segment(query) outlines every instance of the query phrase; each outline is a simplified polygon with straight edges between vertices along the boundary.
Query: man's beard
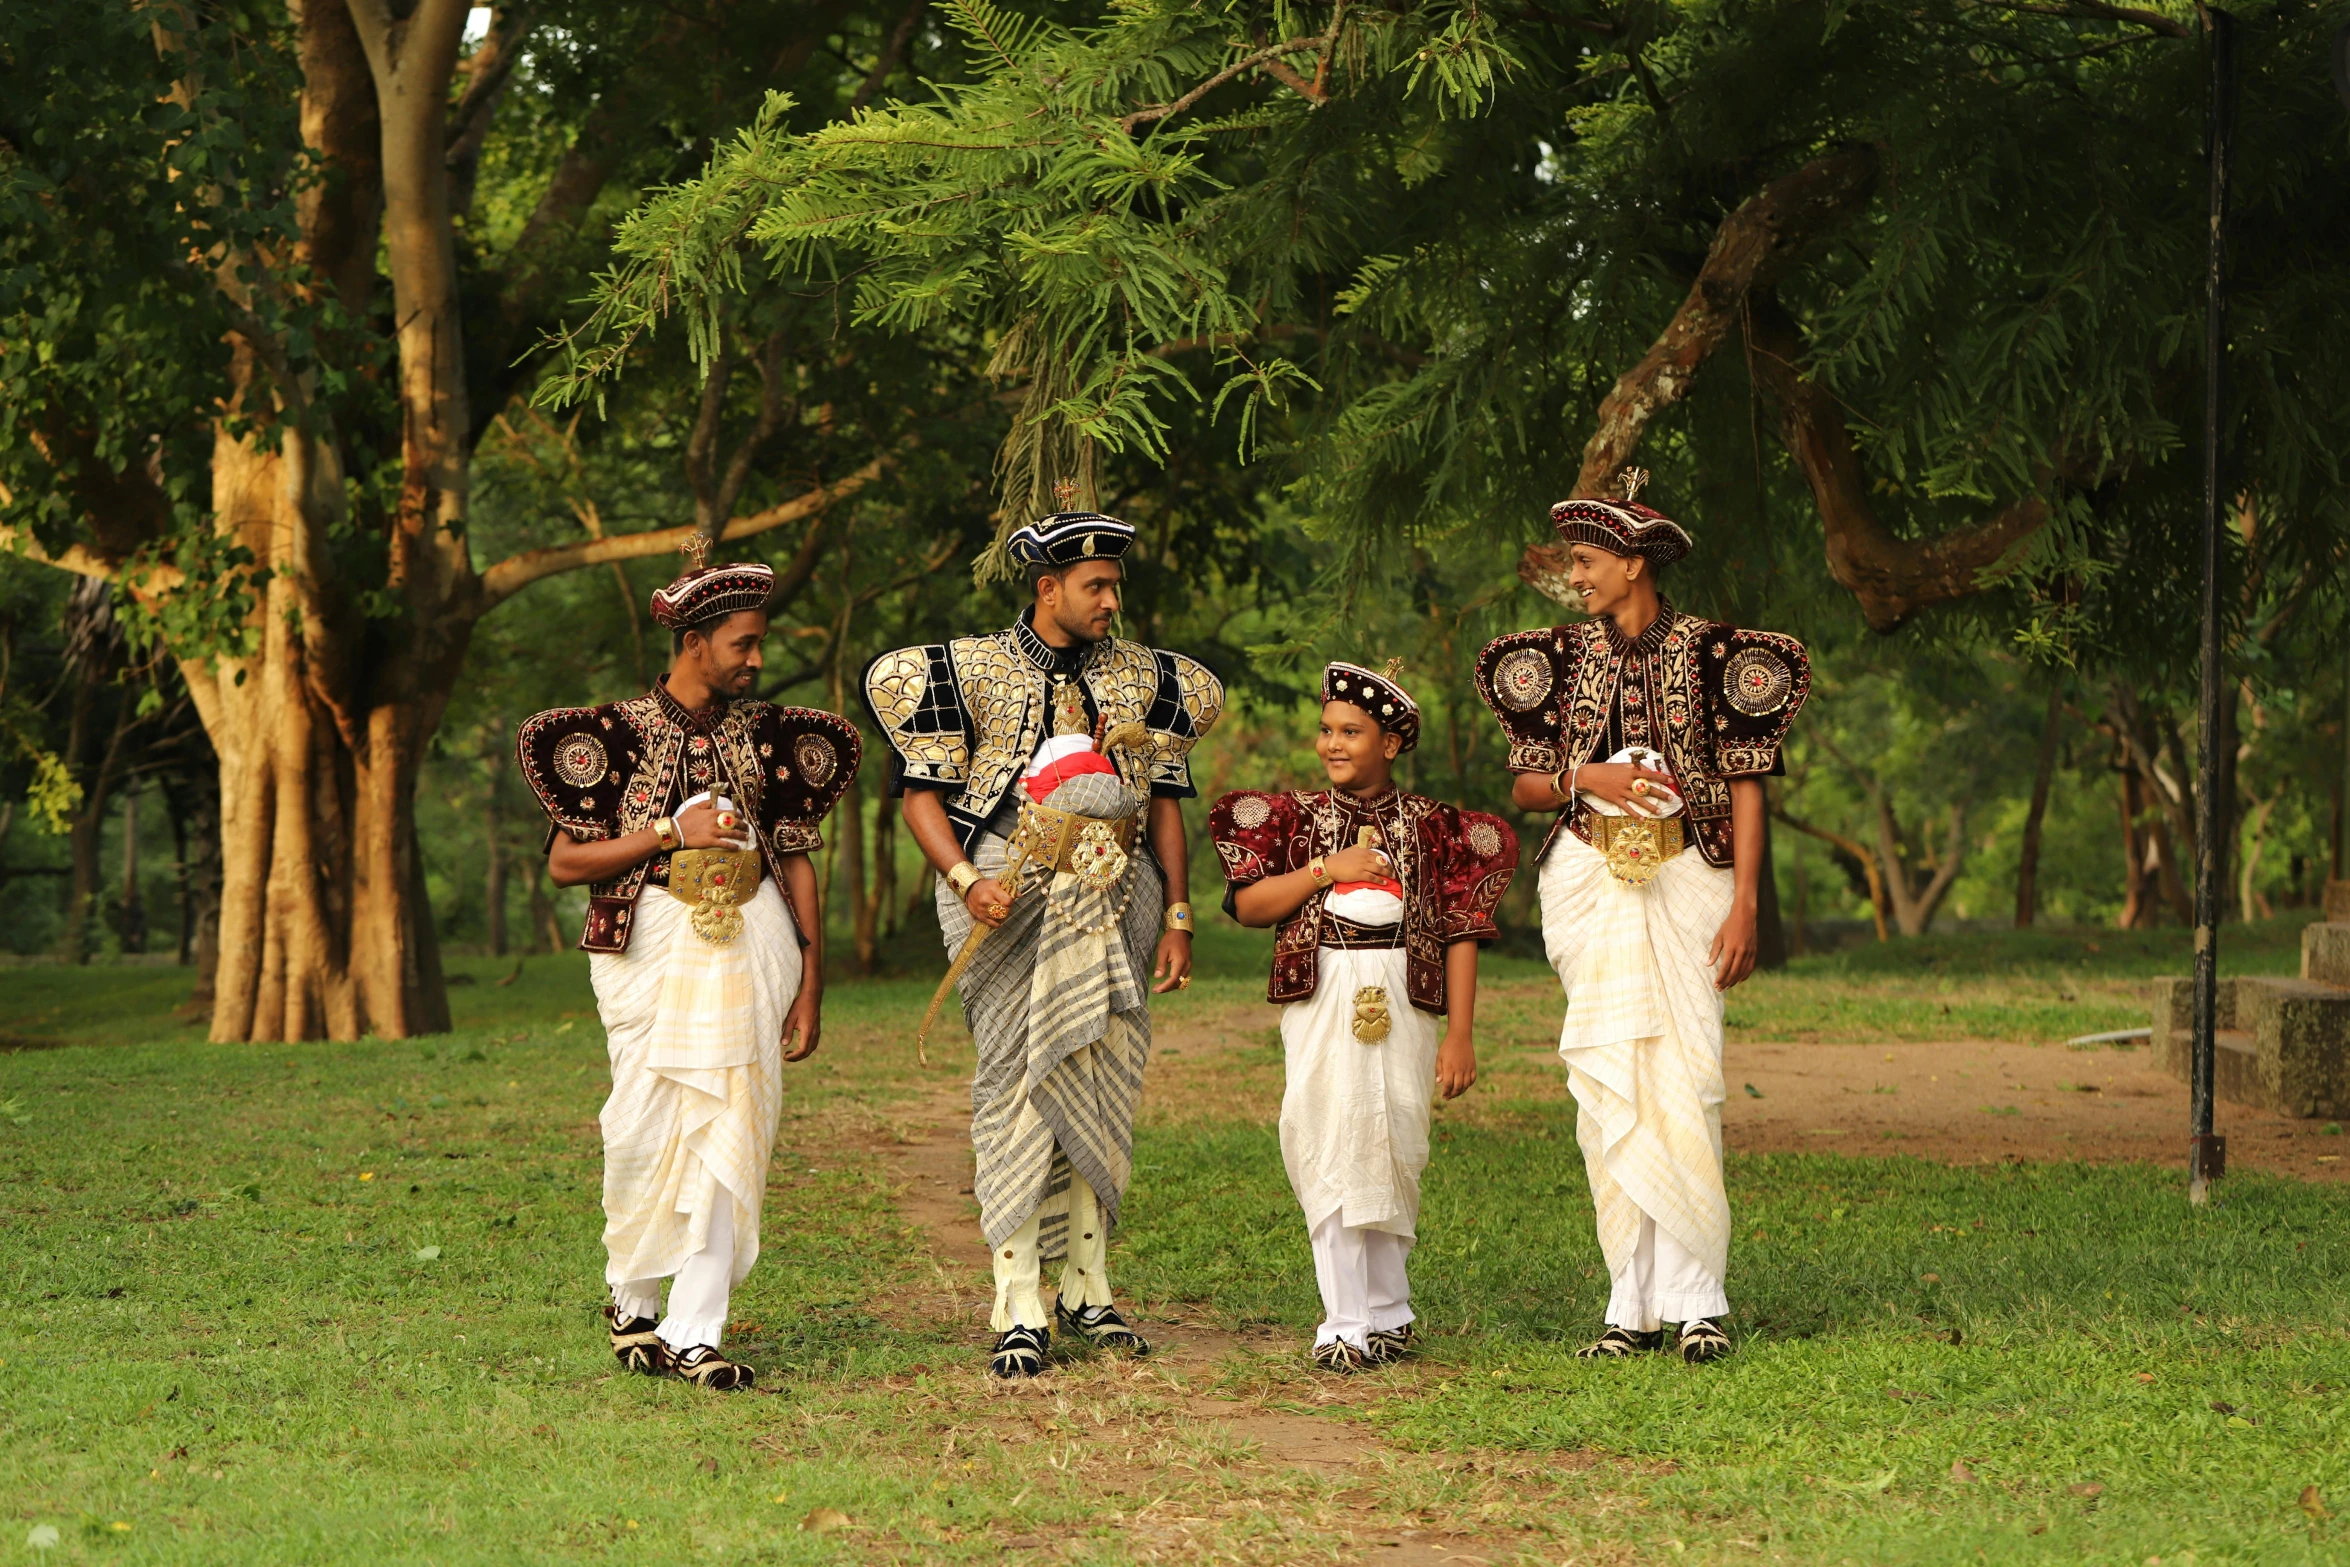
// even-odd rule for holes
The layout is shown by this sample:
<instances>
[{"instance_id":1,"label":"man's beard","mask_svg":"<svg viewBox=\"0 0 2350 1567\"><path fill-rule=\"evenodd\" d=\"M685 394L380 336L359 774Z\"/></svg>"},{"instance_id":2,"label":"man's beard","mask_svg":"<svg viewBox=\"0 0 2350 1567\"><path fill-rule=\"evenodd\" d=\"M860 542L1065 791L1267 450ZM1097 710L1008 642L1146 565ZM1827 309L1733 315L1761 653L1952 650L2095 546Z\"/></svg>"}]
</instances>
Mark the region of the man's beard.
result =
<instances>
[{"instance_id":1,"label":"man's beard","mask_svg":"<svg viewBox=\"0 0 2350 1567\"><path fill-rule=\"evenodd\" d=\"M1099 634L1092 630L1090 616L1083 622L1072 624L1057 614L1053 617L1057 627L1065 634L1086 645L1093 645L1107 638L1109 634L1107 625Z\"/></svg>"}]
</instances>

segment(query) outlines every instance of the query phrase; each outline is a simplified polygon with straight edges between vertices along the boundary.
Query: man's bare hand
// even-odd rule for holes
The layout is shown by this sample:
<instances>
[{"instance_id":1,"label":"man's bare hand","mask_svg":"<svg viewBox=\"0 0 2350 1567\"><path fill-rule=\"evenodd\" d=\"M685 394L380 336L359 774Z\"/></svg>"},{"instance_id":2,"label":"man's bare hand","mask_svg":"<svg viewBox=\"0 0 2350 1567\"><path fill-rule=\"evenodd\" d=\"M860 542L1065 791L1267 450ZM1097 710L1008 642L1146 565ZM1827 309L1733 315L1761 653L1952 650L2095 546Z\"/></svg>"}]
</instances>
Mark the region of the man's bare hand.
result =
<instances>
[{"instance_id":1,"label":"man's bare hand","mask_svg":"<svg viewBox=\"0 0 2350 1567\"><path fill-rule=\"evenodd\" d=\"M1192 938L1188 932L1168 931L1159 940L1153 974L1158 983L1153 986L1154 993L1162 994L1180 988L1188 988L1192 970Z\"/></svg>"},{"instance_id":2,"label":"man's bare hand","mask_svg":"<svg viewBox=\"0 0 2350 1567\"><path fill-rule=\"evenodd\" d=\"M1457 1033L1448 1032L1441 1044L1436 1064L1436 1084L1445 1100L1453 1100L1466 1092L1475 1084L1477 1073L1473 1037L1464 1031Z\"/></svg>"},{"instance_id":3,"label":"man's bare hand","mask_svg":"<svg viewBox=\"0 0 2350 1567\"><path fill-rule=\"evenodd\" d=\"M804 984L787 1014L783 1029L784 1061L797 1062L810 1057L818 1049L821 1027L821 994L815 987Z\"/></svg>"},{"instance_id":4,"label":"man's bare hand","mask_svg":"<svg viewBox=\"0 0 2350 1567\"><path fill-rule=\"evenodd\" d=\"M999 926L1010 911L1011 893L1001 882L991 878L982 878L971 886L964 899L968 910L976 921L990 927Z\"/></svg>"},{"instance_id":5,"label":"man's bare hand","mask_svg":"<svg viewBox=\"0 0 2350 1567\"><path fill-rule=\"evenodd\" d=\"M1645 783L1650 790L1662 789L1677 794L1670 774L1629 763L1594 763L1583 765L1575 775L1575 786L1578 791L1604 800L1634 815L1653 816L1657 814L1653 796L1635 792L1634 783Z\"/></svg>"},{"instance_id":6,"label":"man's bare hand","mask_svg":"<svg viewBox=\"0 0 2350 1567\"><path fill-rule=\"evenodd\" d=\"M1721 927L1712 945L1709 958L1715 969L1717 990L1727 992L1752 974L1758 957L1757 916L1752 906L1734 907L1732 913Z\"/></svg>"},{"instance_id":7,"label":"man's bare hand","mask_svg":"<svg viewBox=\"0 0 2350 1567\"><path fill-rule=\"evenodd\" d=\"M680 812L675 819L683 847L695 849L715 848L740 850L751 848L750 831L739 810L730 809L726 814L733 818L734 826L730 829L720 827L721 812L711 801L705 800Z\"/></svg>"}]
</instances>

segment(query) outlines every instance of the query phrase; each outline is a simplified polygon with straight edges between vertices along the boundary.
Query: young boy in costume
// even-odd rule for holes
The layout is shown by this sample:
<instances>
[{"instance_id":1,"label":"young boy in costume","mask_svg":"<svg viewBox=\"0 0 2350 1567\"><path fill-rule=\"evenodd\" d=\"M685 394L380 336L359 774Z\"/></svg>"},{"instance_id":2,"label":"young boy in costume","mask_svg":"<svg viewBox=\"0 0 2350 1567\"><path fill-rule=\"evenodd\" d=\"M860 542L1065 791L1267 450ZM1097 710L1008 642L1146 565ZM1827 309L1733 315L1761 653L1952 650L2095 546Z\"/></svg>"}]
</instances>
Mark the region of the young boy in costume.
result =
<instances>
[{"instance_id":1,"label":"young boy in costume","mask_svg":"<svg viewBox=\"0 0 2350 1567\"><path fill-rule=\"evenodd\" d=\"M1473 1022L1478 947L1498 935L1493 916L1516 868L1518 841L1502 820L1399 790L1392 779L1394 761L1418 740L1420 711L1393 675L1335 662L1324 671L1318 748L1330 785L1319 791L1227 793L1212 810L1211 832L1229 880L1224 909L1245 925L1277 928L1269 999L1280 1005L1287 1080L1279 1126L1285 1163L1308 1227L1324 1311L1312 1354L1317 1365L1341 1374L1403 1356L1415 1339L1406 1261L1414 1243L1434 1090L1456 1098L1476 1080Z\"/></svg>"}]
</instances>

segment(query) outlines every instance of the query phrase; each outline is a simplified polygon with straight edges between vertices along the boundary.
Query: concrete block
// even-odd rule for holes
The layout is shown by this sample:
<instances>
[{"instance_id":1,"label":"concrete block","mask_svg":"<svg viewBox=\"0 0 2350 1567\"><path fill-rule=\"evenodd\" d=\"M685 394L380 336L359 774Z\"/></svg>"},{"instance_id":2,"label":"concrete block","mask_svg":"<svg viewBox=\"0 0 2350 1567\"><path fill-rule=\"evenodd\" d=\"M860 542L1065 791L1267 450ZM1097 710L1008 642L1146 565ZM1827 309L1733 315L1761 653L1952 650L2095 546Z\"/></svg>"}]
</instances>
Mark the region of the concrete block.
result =
<instances>
[{"instance_id":1,"label":"concrete block","mask_svg":"<svg viewBox=\"0 0 2350 1567\"><path fill-rule=\"evenodd\" d=\"M2216 998L2219 1030L2214 1068L2215 1093L2222 1099L2299 1117L2335 1117L2350 1113L2350 990L2306 980L2241 976L2220 981ZM2151 1044L2160 1068L2182 1081L2190 1081L2192 980L2173 978L2157 981Z\"/></svg>"},{"instance_id":2,"label":"concrete block","mask_svg":"<svg viewBox=\"0 0 2350 1567\"><path fill-rule=\"evenodd\" d=\"M2329 922L2305 926L2302 940L2301 977L2305 980L2325 984L2350 987L2350 923Z\"/></svg>"}]
</instances>

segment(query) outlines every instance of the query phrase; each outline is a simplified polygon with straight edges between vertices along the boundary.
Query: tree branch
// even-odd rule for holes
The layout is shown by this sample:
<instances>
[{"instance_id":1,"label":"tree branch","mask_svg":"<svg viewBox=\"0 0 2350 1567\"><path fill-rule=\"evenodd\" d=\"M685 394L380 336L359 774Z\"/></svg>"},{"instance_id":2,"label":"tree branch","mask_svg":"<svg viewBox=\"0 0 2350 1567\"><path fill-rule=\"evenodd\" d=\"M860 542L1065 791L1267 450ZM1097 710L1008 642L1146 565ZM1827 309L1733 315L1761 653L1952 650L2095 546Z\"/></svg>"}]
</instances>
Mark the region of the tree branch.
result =
<instances>
[{"instance_id":1,"label":"tree branch","mask_svg":"<svg viewBox=\"0 0 2350 1567\"><path fill-rule=\"evenodd\" d=\"M1775 801L1771 806L1771 813L1789 828L1827 843L1851 857L1862 869L1867 882L1877 939L1881 942L1890 939L1885 919L1886 893L1876 855L1859 841L1796 817Z\"/></svg>"},{"instance_id":2,"label":"tree branch","mask_svg":"<svg viewBox=\"0 0 2350 1567\"><path fill-rule=\"evenodd\" d=\"M2195 35L2186 25L2159 13L2135 7L2106 4L2099 0L2072 0L2066 4L2047 4L2027 3L2023 0L1977 0L1977 4L1987 8L2073 19L2120 21L2142 26L2159 35L2183 41L2191 41Z\"/></svg>"},{"instance_id":3,"label":"tree branch","mask_svg":"<svg viewBox=\"0 0 2350 1567\"><path fill-rule=\"evenodd\" d=\"M481 577L482 608L485 613L533 582L582 567L673 552L698 531L697 524L686 524L670 528L584 540L523 552L491 566ZM819 513L862 490L890 466L895 454L884 453L838 481L757 513L731 521L719 534L721 540L748 537ZM778 597L784 588L779 580Z\"/></svg>"},{"instance_id":4,"label":"tree branch","mask_svg":"<svg viewBox=\"0 0 2350 1567\"><path fill-rule=\"evenodd\" d=\"M2023 497L1983 521L1927 539L1899 538L1874 514L1868 483L1840 408L1824 388L1800 373L1801 333L1793 318L1765 291L1750 298L1749 326L1757 384L1779 405L1782 438L1810 484L1822 523L1830 575L1856 597L1867 624L1882 634L1896 629L1922 609L1980 592L1982 576L2048 522L2050 507L2039 494Z\"/></svg>"},{"instance_id":5,"label":"tree branch","mask_svg":"<svg viewBox=\"0 0 2350 1567\"><path fill-rule=\"evenodd\" d=\"M888 36L868 75L852 95L848 107L850 115L865 106L882 87L903 57L927 9L928 0L914 0Z\"/></svg>"},{"instance_id":6,"label":"tree branch","mask_svg":"<svg viewBox=\"0 0 2350 1567\"><path fill-rule=\"evenodd\" d=\"M1882 159L1875 146L1852 143L1821 156L1762 188L1722 222L1681 306L1641 360L1622 375L1600 404L1572 494L1581 498L1600 494L1637 450L1649 422L1686 395L1698 371L1734 325L1749 294L1779 277L1809 243L1858 213L1871 197ZM1560 544L1537 544L1522 557L1518 574L1532 587L1561 603L1575 602L1566 584L1567 555Z\"/></svg>"},{"instance_id":7,"label":"tree branch","mask_svg":"<svg viewBox=\"0 0 2350 1567\"><path fill-rule=\"evenodd\" d=\"M1117 123L1130 136L1137 128L1184 112L1213 90L1255 66L1262 66L1315 105L1327 99L1327 68L1346 8L1346 0L1337 0L1328 29L1319 36L1301 36L1261 48L1245 56L1171 102L1133 111ZM1310 84L1281 62L1283 56L1311 51L1317 58L1315 79Z\"/></svg>"}]
</instances>

